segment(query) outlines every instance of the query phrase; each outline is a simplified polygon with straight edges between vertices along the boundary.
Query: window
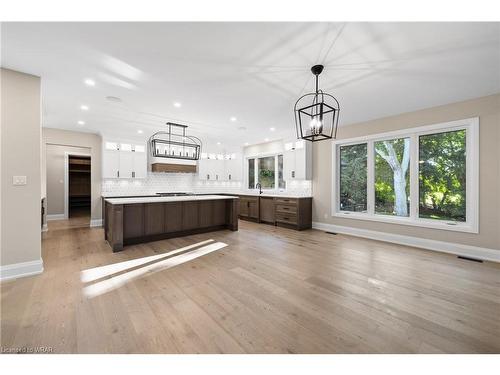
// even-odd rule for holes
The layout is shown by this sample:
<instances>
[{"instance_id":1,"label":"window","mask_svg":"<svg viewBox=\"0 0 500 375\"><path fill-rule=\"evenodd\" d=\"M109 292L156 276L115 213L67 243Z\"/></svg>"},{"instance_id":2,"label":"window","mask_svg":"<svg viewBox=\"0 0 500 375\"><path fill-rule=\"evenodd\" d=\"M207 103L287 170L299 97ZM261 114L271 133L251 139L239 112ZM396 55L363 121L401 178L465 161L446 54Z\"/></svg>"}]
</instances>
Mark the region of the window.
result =
<instances>
[{"instance_id":1,"label":"window","mask_svg":"<svg viewBox=\"0 0 500 375\"><path fill-rule=\"evenodd\" d=\"M286 185L286 183L283 178L283 157L282 153L277 155L267 156L256 158L248 158L248 189L254 189L257 182L261 184L262 189L272 190L277 188L284 189Z\"/></svg>"},{"instance_id":2,"label":"window","mask_svg":"<svg viewBox=\"0 0 500 375\"><path fill-rule=\"evenodd\" d=\"M419 217L466 222L466 130L449 132L420 136L419 143Z\"/></svg>"},{"instance_id":3,"label":"window","mask_svg":"<svg viewBox=\"0 0 500 375\"><path fill-rule=\"evenodd\" d=\"M248 188L250 189L254 189L255 187L255 159L248 159Z\"/></svg>"},{"instance_id":4,"label":"window","mask_svg":"<svg viewBox=\"0 0 500 375\"><path fill-rule=\"evenodd\" d=\"M281 189L285 189L286 187L286 183L284 179L283 172L283 161L284 159L282 154L278 155L278 188Z\"/></svg>"},{"instance_id":5,"label":"window","mask_svg":"<svg viewBox=\"0 0 500 375\"><path fill-rule=\"evenodd\" d=\"M338 140L333 143L333 203L332 216L346 216L356 219L369 220L476 233L478 232L478 187L479 119L468 119L352 139Z\"/></svg>"},{"instance_id":6,"label":"window","mask_svg":"<svg viewBox=\"0 0 500 375\"><path fill-rule=\"evenodd\" d=\"M362 144L343 146L340 147L340 210L344 211L363 212L367 211L367 143Z\"/></svg>"},{"instance_id":7,"label":"window","mask_svg":"<svg viewBox=\"0 0 500 375\"><path fill-rule=\"evenodd\" d=\"M406 217L409 216L410 202L410 175L409 171L410 153L410 138L397 138L391 140L377 141L374 143L375 157L375 213L380 214L402 216Z\"/></svg>"},{"instance_id":8,"label":"window","mask_svg":"<svg viewBox=\"0 0 500 375\"><path fill-rule=\"evenodd\" d=\"M262 189L274 189L275 185L275 157L266 157L262 158L258 158L258 181L261 185Z\"/></svg>"}]
</instances>

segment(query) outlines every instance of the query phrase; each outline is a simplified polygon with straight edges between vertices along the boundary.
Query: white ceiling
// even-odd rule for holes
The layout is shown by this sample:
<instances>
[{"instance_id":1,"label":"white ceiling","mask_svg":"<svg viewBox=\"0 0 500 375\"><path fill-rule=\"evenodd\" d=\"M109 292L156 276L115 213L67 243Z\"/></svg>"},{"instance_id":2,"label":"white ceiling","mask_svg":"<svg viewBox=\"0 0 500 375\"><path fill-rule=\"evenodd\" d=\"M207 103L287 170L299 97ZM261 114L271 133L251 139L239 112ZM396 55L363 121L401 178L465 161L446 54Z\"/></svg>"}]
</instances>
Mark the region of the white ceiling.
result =
<instances>
[{"instance_id":1,"label":"white ceiling","mask_svg":"<svg viewBox=\"0 0 500 375\"><path fill-rule=\"evenodd\" d=\"M337 97L341 106L340 124L344 125L500 92L500 23L163 23L3 23L1 33L1 66L42 76L43 126L100 133L104 135L134 137L139 129L144 131L143 138L162 128L167 120L189 124L191 133L209 142L219 141L227 148L247 142L258 143L267 138L294 137L293 105L300 94L314 90L310 66L322 62L326 67L320 78L320 87ZM88 87L82 82L87 78L95 79L96 87ZM110 103L105 96L115 96L122 99L122 103ZM83 103L91 108L86 112L79 109ZM183 103L181 108L173 107L175 101ZM85 126L76 125L79 120L85 120ZM232 116L238 117L236 122L229 121Z\"/></svg>"}]
</instances>

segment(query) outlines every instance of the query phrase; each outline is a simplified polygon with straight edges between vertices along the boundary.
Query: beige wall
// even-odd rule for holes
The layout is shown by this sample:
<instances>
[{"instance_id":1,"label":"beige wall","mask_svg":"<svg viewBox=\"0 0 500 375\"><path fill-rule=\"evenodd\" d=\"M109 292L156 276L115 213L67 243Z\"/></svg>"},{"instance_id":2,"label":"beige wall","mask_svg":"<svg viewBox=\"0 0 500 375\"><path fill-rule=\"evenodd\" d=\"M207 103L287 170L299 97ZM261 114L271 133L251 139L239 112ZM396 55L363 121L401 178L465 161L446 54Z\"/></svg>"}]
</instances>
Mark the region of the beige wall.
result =
<instances>
[{"instance_id":1,"label":"beige wall","mask_svg":"<svg viewBox=\"0 0 500 375\"><path fill-rule=\"evenodd\" d=\"M1 181L1 262L2 266L25 262L40 261L41 257L41 230L40 213L41 209L40 192L41 177L40 170L41 109L40 84L40 78L30 75L2 68L1 73ZM27 176L27 184L19 187L12 184L13 176Z\"/></svg>"},{"instance_id":2,"label":"beige wall","mask_svg":"<svg viewBox=\"0 0 500 375\"><path fill-rule=\"evenodd\" d=\"M313 221L370 230L456 243L493 249L500 249L500 94L442 106L347 126L339 128L338 138L342 139L432 124L473 117L480 117L480 204L479 221L480 227L479 234L462 233L392 224L333 217L331 215L332 171L331 142L324 141L315 143L313 149Z\"/></svg>"},{"instance_id":3,"label":"beige wall","mask_svg":"<svg viewBox=\"0 0 500 375\"><path fill-rule=\"evenodd\" d=\"M86 151L90 150L91 160L91 220L97 220L101 219L101 162L102 145L101 136L96 134L48 128L42 128L42 155L44 159L42 163L42 175L49 177L47 173L47 165L49 161L45 160L47 157L47 145L51 145L68 146L86 149ZM42 178L42 192L46 191L49 196L48 188L52 185L46 185L48 178Z\"/></svg>"},{"instance_id":4,"label":"beige wall","mask_svg":"<svg viewBox=\"0 0 500 375\"><path fill-rule=\"evenodd\" d=\"M47 214L51 215L58 214L64 214L64 199L65 159L65 153L76 154L86 154L90 155L91 149L87 148L57 145L47 144L46 147L46 198Z\"/></svg>"}]
</instances>

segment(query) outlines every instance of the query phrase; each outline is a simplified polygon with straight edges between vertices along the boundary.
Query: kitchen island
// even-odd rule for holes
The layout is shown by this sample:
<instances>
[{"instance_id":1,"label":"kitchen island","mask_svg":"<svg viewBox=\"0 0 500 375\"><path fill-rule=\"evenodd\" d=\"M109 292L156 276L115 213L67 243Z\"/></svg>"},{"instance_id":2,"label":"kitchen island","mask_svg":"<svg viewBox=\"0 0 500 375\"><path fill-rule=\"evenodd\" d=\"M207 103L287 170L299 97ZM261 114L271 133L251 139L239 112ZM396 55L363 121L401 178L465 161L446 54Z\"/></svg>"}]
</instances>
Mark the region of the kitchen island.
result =
<instances>
[{"instance_id":1,"label":"kitchen island","mask_svg":"<svg viewBox=\"0 0 500 375\"><path fill-rule=\"evenodd\" d=\"M238 231L239 198L235 196L215 195L194 196L151 197L117 198L105 199L104 222L105 239L110 245L114 252L123 250L124 245L134 244L225 229Z\"/></svg>"}]
</instances>

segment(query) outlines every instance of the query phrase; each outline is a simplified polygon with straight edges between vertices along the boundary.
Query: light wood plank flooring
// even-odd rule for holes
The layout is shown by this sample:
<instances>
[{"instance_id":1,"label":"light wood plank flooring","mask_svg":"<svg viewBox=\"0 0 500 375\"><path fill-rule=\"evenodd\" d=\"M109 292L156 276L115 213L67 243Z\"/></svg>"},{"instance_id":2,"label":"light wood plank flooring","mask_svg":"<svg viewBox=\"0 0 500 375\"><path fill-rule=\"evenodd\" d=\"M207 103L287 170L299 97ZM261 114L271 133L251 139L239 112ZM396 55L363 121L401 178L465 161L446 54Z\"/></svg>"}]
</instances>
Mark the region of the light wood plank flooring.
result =
<instances>
[{"instance_id":1,"label":"light wood plank flooring","mask_svg":"<svg viewBox=\"0 0 500 375\"><path fill-rule=\"evenodd\" d=\"M241 221L239 232L222 231L131 246L121 253L113 253L104 241L102 228L74 228L51 222L43 240L44 273L37 276L1 283L1 344L3 348L49 346L56 353L439 353L500 353L500 265L492 263L476 263L458 259L454 256L391 244L313 230L301 232ZM158 259L146 258L193 245L183 252ZM210 245L217 245L206 254L190 260L190 256ZM123 268L108 272L113 263ZM119 263L136 259L136 264Z\"/></svg>"}]
</instances>

